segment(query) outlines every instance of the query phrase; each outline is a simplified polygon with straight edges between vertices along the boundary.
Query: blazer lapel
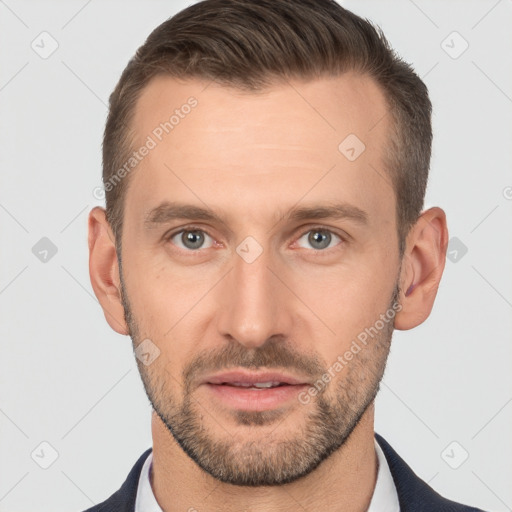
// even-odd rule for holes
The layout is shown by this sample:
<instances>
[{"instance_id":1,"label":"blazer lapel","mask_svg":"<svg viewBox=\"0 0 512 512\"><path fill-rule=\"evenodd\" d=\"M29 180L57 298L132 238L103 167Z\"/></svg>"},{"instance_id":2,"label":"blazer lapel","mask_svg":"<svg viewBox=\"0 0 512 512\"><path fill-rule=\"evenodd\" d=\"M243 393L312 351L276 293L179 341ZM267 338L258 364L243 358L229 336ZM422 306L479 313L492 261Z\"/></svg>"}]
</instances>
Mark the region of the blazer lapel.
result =
<instances>
[{"instance_id":1,"label":"blazer lapel","mask_svg":"<svg viewBox=\"0 0 512 512\"><path fill-rule=\"evenodd\" d=\"M143 465L150 452L152 451L152 448L148 448L140 457L134 465L120 489L112 495L105 501L89 509L83 512L134 512L139 478Z\"/></svg>"},{"instance_id":2,"label":"blazer lapel","mask_svg":"<svg viewBox=\"0 0 512 512\"><path fill-rule=\"evenodd\" d=\"M431 488L428 484L421 480L405 462L379 434L375 433L375 436L386 457L397 491L399 502L401 512L430 512L434 511L439 512L484 512L479 509L459 504L444 498Z\"/></svg>"}]
</instances>

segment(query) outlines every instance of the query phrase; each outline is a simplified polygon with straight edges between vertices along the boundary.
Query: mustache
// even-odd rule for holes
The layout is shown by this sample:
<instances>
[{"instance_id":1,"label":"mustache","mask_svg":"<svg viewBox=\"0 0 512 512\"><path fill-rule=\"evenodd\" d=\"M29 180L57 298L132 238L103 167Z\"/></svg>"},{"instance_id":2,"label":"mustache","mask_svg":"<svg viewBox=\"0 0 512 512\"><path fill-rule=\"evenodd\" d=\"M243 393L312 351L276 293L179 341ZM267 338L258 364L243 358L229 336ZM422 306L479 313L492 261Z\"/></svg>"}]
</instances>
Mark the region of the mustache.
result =
<instances>
[{"instance_id":1,"label":"mustache","mask_svg":"<svg viewBox=\"0 0 512 512\"><path fill-rule=\"evenodd\" d=\"M247 349L236 341L220 349L213 349L202 353L184 367L182 375L186 387L190 389L205 374L235 368L257 369L257 368L294 370L312 379L319 378L325 371L325 365L315 354L301 354L287 343L275 338L271 338L262 345L253 349Z\"/></svg>"}]
</instances>

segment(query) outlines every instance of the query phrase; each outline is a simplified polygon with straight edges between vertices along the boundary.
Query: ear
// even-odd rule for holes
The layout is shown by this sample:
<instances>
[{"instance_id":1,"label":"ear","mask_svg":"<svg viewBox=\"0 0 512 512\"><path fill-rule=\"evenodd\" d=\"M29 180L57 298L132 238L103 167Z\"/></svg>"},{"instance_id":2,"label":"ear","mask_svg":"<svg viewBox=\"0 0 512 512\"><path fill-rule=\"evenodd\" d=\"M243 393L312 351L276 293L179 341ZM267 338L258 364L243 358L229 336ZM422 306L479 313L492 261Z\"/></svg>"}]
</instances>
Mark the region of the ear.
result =
<instances>
[{"instance_id":1,"label":"ear","mask_svg":"<svg viewBox=\"0 0 512 512\"><path fill-rule=\"evenodd\" d=\"M402 269L400 279L400 302L402 308L395 317L395 329L406 330L416 327L425 321L431 312L445 265L448 240L448 233L445 213L441 208L433 207L423 212L408 234L402 264Z\"/></svg>"},{"instance_id":2,"label":"ear","mask_svg":"<svg viewBox=\"0 0 512 512\"><path fill-rule=\"evenodd\" d=\"M96 206L89 214L88 224L89 270L91 282L94 292L104 312L105 318L112 329L123 336L130 333L124 317L124 309L121 301L119 269L114 237L106 216L105 209Z\"/></svg>"}]
</instances>

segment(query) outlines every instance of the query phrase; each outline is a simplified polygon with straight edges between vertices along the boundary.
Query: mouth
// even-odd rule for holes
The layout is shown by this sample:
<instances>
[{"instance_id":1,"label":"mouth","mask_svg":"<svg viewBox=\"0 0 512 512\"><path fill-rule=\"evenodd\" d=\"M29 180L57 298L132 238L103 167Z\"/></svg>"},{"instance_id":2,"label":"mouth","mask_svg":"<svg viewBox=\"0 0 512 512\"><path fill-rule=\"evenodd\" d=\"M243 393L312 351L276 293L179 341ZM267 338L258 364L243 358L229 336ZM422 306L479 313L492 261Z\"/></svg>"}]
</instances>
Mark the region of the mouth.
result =
<instances>
[{"instance_id":1,"label":"mouth","mask_svg":"<svg viewBox=\"0 0 512 512\"><path fill-rule=\"evenodd\" d=\"M232 371L207 377L202 383L214 399L229 407L249 411L258 411L272 409L285 405L298 395L305 388L310 385L306 379L278 372L260 372Z\"/></svg>"},{"instance_id":2,"label":"mouth","mask_svg":"<svg viewBox=\"0 0 512 512\"><path fill-rule=\"evenodd\" d=\"M283 382L273 382L256 382L252 383L236 382L227 382L219 384L218 385L237 387L252 389L258 390L278 387L290 385Z\"/></svg>"},{"instance_id":3,"label":"mouth","mask_svg":"<svg viewBox=\"0 0 512 512\"><path fill-rule=\"evenodd\" d=\"M261 389L265 389L289 385L304 385L309 383L307 380L284 373L280 372L253 372L236 370L225 372L207 377L202 383L217 385L225 385L237 387Z\"/></svg>"}]
</instances>

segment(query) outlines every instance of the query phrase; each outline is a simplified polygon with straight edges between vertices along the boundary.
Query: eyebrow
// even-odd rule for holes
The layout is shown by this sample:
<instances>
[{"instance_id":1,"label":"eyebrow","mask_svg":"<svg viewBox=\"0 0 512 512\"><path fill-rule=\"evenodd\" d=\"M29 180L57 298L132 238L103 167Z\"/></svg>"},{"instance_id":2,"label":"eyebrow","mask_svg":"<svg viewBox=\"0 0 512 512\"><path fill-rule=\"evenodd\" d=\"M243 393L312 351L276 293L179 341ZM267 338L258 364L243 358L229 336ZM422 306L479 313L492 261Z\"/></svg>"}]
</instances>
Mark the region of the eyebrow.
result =
<instances>
[{"instance_id":1,"label":"eyebrow","mask_svg":"<svg viewBox=\"0 0 512 512\"><path fill-rule=\"evenodd\" d=\"M345 203L337 203L335 204L321 205L317 206L296 208L292 209L284 218L291 220L298 221L313 219L346 219L355 221L362 225L368 224L368 216L366 212L356 206Z\"/></svg>"},{"instance_id":2,"label":"eyebrow","mask_svg":"<svg viewBox=\"0 0 512 512\"><path fill-rule=\"evenodd\" d=\"M158 206L150 210L145 216L144 225L147 228L152 228L162 224L164 224L176 219L200 220L213 221L224 223L221 218L211 210L209 209L191 205L174 202L165 201Z\"/></svg>"},{"instance_id":3,"label":"eyebrow","mask_svg":"<svg viewBox=\"0 0 512 512\"><path fill-rule=\"evenodd\" d=\"M144 227L150 229L177 219L199 220L216 222L221 224L226 225L225 220L219 215L210 209L183 203L165 201L145 214ZM346 219L354 221L359 224L364 225L368 225L368 216L365 211L353 205L346 203L328 203L330 204L298 207L290 209L280 220L297 221L327 219Z\"/></svg>"}]
</instances>

